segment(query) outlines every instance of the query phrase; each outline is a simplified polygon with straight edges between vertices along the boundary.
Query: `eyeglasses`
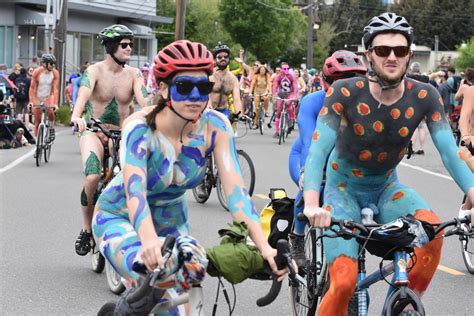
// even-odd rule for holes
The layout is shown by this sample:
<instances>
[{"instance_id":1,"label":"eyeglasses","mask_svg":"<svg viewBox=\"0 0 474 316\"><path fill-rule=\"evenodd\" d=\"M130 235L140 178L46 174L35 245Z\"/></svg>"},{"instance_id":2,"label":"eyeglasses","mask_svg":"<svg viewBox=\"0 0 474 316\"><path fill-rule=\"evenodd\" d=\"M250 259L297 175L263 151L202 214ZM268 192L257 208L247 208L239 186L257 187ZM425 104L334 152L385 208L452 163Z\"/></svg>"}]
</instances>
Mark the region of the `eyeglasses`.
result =
<instances>
[{"instance_id":1,"label":"eyeglasses","mask_svg":"<svg viewBox=\"0 0 474 316\"><path fill-rule=\"evenodd\" d=\"M370 49L370 50L376 52L374 53L380 57L388 57L391 53L393 51L396 57L400 57L399 58L407 56L410 50L408 46L393 46L395 47L389 46L375 46Z\"/></svg>"},{"instance_id":2,"label":"eyeglasses","mask_svg":"<svg viewBox=\"0 0 474 316\"><path fill-rule=\"evenodd\" d=\"M133 42L122 42L121 44L120 42L120 46L122 49L126 49L128 45L132 50L134 45Z\"/></svg>"},{"instance_id":3,"label":"eyeglasses","mask_svg":"<svg viewBox=\"0 0 474 316\"><path fill-rule=\"evenodd\" d=\"M217 55L216 58L218 60L228 59L229 57L229 55Z\"/></svg>"},{"instance_id":4,"label":"eyeglasses","mask_svg":"<svg viewBox=\"0 0 474 316\"><path fill-rule=\"evenodd\" d=\"M206 81L201 81L195 82L188 80L180 80L172 82L176 87L177 92L182 95L186 95L190 94L195 87L197 87L201 95L207 95L211 93L214 85L214 82Z\"/></svg>"},{"instance_id":5,"label":"eyeglasses","mask_svg":"<svg viewBox=\"0 0 474 316\"><path fill-rule=\"evenodd\" d=\"M280 69L285 70L289 70L289 67L283 67Z\"/></svg>"}]
</instances>

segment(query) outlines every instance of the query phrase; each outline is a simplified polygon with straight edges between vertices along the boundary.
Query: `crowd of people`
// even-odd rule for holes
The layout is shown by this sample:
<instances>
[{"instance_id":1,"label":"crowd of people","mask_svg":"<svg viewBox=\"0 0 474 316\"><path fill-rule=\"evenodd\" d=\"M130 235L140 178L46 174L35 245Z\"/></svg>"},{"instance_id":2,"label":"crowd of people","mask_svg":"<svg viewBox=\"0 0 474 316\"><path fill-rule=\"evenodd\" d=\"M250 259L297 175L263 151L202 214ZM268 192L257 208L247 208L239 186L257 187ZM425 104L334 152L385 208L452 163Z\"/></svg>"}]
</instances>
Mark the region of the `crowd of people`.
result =
<instances>
[{"instance_id":1,"label":"crowd of people","mask_svg":"<svg viewBox=\"0 0 474 316\"><path fill-rule=\"evenodd\" d=\"M150 272L162 264L162 238L171 233L177 237L190 233L185 192L203 180L208 156L213 153L232 217L248 226L250 237L275 274L282 277L288 270L278 269L274 259L276 252L269 244L260 227L258 213L244 185L236 154L230 117L245 114L254 118L254 126L259 121L259 108L262 98L265 116L269 116L271 102L278 127L282 109L295 100L299 103L299 116L289 112L291 129L297 123L300 132L290 154L290 174L300 190L297 199L304 197L304 207L295 208L295 222L290 238L292 253L300 266L304 260L304 223L297 221L296 214L304 212L312 226L328 228L331 218L361 221L360 210L370 204L379 207L375 219L384 224L404 214L430 222L439 222L438 217L419 194L399 181L396 168L405 155L410 143L414 141L417 154L424 155L425 128L429 131L447 169L468 197L463 209L471 210L474 199L474 177L461 158L473 167L474 161L468 150L459 155L449 121L459 102L463 103L459 121L461 138L465 147L473 142L472 119L474 103L474 69L468 68L462 80L452 69L423 76L419 63L410 63L414 31L406 19L393 13L384 13L371 19L362 34L367 66L361 57L349 51L335 51L325 62L322 70L292 67L283 61L274 70L259 61L246 64L244 49L236 59L239 69L230 69L231 49L220 41L211 51L201 43L182 40L171 43L158 52L153 61L139 69L127 65L133 48L134 33L124 25L115 24L103 29L98 36L107 53L103 61L81 67L80 73L70 77L65 93L72 110L71 120L79 131L79 142L84 178L79 200L82 213L82 228L75 242L75 252L81 256L87 255L97 242L103 254L111 264L131 285L136 285L140 277L132 269L133 258L139 255ZM44 54L32 72L20 65L8 76L10 101L22 115L30 105L34 114L35 134L39 121L39 104L45 104L52 122L58 106L58 75L53 54ZM346 310L356 285L358 244L353 240L328 239L324 241L331 282L319 308L320 315L339 315ZM106 140L102 135L88 130L87 123L92 118L98 119L109 128L122 129L122 170L97 197ZM430 258L415 265L410 272L410 286L420 297L425 292L439 263L442 239L437 239L414 251L421 258ZM173 289L153 289L142 303L132 306L127 299L135 290L133 286L120 297L115 312L126 314L145 314L162 297L172 296ZM18 116L27 126L16 131L15 140L24 145L29 124L24 117ZM186 275L175 286L190 287L195 280ZM323 192L323 174L326 179Z\"/></svg>"}]
</instances>

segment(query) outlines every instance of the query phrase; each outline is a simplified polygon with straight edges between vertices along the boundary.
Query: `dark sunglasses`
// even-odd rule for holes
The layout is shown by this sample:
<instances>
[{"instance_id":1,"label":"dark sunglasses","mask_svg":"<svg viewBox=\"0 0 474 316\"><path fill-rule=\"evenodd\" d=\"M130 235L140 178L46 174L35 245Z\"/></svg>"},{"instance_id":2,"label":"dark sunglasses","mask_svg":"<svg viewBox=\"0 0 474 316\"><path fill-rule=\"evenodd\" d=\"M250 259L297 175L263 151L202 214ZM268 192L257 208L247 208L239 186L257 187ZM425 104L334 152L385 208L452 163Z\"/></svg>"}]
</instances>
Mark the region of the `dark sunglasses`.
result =
<instances>
[{"instance_id":1,"label":"dark sunglasses","mask_svg":"<svg viewBox=\"0 0 474 316\"><path fill-rule=\"evenodd\" d=\"M228 59L229 57L229 55L217 55L216 58L218 60Z\"/></svg>"},{"instance_id":2,"label":"dark sunglasses","mask_svg":"<svg viewBox=\"0 0 474 316\"><path fill-rule=\"evenodd\" d=\"M376 52L374 53L380 57L388 57L391 53L392 49L396 57L403 57L407 56L410 50L408 46L393 46L395 47L389 46L375 46L370 49L370 50Z\"/></svg>"},{"instance_id":3,"label":"dark sunglasses","mask_svg":"<svg viewBox=\"0 0 474 316\"><path fill-rule=\"evenodd\" d=\"M289 70L289 67L283 67L280 69L285 70Z\"/></svg>"},{"instance_id":4,"label":"dark sunglasses","mask_svg":"<svg viewBox=\"0 0 474 316\"><path fill-rule=\"evenodd\" d=\"M211 93L214 85L214 82L207 81L203 81L195 82L187 80L180 80L172 82L176 87L178 93L182 95L187 95L191 93L195 86L196 87L197 87L200 94L203 95L207 95Z\"/></svg>"},{"instance_id":5,"label":"dark sunglasses","mask_svg":"<svg viewBox=\"0 0 474 316\"><path fill-rule=\"evenodd\" d=\"M129 47L130 45L130 47L132 50L134 45L133 42L122 42L124 43L120 43L120 47L123 49L126 49L128 45Z\"/></svg>"}]
</instances>

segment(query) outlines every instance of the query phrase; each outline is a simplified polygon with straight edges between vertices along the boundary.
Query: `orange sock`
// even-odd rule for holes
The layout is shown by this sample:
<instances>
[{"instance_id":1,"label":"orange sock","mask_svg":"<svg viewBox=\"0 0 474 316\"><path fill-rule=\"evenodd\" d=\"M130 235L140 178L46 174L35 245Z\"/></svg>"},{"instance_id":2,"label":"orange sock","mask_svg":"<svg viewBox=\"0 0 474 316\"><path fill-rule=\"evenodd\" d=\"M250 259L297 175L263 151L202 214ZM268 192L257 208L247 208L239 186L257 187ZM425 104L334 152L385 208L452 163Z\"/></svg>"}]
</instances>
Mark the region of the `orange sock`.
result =
<instances>
[{"instance_id":1,"label":"orange sock","mask_svg":"<svg viewBox=\"0 0 474 316\"><path fill-rule=\"evenodd\" d=\"M342 256L336 258L329 268L330 282L330 287L323 299L319 307L318 312L318 316L342 316L347 315L348 305L356 287L357 277L357 262L355 259L348 257Z\"/></svg>"},{"instance_id":2,"label":"orange sock","mask_svg":"<svg viewBox=\"0 0 474 316\"><path fill-rule=\"evenodd\" d=\"M412 270L409 273L410 288L421 293L425 292L436 270L440 260L442 246L444 240L440 238L432 241L423 247L415 250L416 259L416 263ZM421 209L423 210L417 210L415 214L415 218L432 223L440 221L439 217L431 211Z\"/></svg>"}]
</instances>

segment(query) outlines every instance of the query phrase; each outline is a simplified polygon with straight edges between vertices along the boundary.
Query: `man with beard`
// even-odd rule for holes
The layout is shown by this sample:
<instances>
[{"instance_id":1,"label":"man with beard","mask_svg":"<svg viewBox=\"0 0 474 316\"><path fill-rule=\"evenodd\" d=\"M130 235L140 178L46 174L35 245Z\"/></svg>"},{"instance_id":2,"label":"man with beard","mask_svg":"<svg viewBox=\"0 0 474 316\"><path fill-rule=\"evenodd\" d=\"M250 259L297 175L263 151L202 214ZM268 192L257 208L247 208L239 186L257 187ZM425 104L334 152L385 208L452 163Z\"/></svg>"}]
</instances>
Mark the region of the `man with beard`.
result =
<instances>
[{"instance_id":1,"label":"man with beard","mask_svg":"<svg viewBox=\"0 0 474 316\"><path fill-rule=\"evenodd\" d=\"M411 136L421 120L425 119L434 143L440 154L444 165L471 202L474 201L474 176L460 158L450 127L446 119L439 94L432 85L404 77L412 54L410 47L413 42L413 29L404 18L393 13L384 13L371 19L363 32L365 55L370 65L368 78L356 77L337 81L328 89L323 107L320 112L305 166L304 188L305 214L313 227L329 227L332 217L339 220L351 220L361 223L361 209L368 207L374 209L374 220L381 224L390 222L401 216L413 215L416 219L439 223L439 218L416 191L400 183L395 169L404 157ZM318 309L318 315L346 315L350 299L356 287L357 277L357 261L359 246L356 240L332 239L328 238L323 241L330 277L330 286ZM415 257L420 259L409 272L409 286L419 297L426 291L440 260L443 239L436 238L415 251ZM327 160L326 181L323 206L319 204L320 188Z\"/></svg>"},{"instance_id":2,"label":"man with beard","mask_svg":"<svg viewBox=\"0 0 474 316\"><path fill-rule=\"evenodd\" d=\"M230 61L230 48L226 45L220 42L219 42L212 52L215 60L216 67L213 74L209 77L210 81L215 82L212 92L210 95L210 103L211 107L229 117L231 113L231 109L229 107L229 96L232 96L234 113L242 113L242 105L240 97L240 90L238 78L230 72L227 67Z\"/></svg>"},{"instance_id":3,"label":"man with beard","mask_svg":"<svg viewBox=\"0 0 474 316\"><path fill-rule=\"evenodd\" d=\"M91 223L96 196L96 192L99 180L104 150L103 143L107 141L103 134L86 131L86 120L93 118L98 119L109 128L119 128L126 117L130 115L130 106L134 96L141 108L152 104L146 100L147 94L142 74L139 69L126 65L133 48L133 32L125 26L116 24L105 28L99 33L98 38L105 47L107 54L104 60L88 67L82 76L80 87L71 120L78 128L80 139L80 148L84 169L85 178L80 200L83 214L83 227L75 243L76 253L84 257L91 250L93 243L91 231ZM80 116L85 112L85 119Z\"/></svg>"}]
</instances>

